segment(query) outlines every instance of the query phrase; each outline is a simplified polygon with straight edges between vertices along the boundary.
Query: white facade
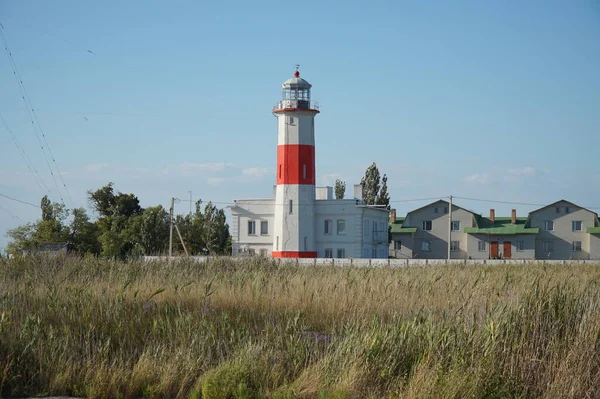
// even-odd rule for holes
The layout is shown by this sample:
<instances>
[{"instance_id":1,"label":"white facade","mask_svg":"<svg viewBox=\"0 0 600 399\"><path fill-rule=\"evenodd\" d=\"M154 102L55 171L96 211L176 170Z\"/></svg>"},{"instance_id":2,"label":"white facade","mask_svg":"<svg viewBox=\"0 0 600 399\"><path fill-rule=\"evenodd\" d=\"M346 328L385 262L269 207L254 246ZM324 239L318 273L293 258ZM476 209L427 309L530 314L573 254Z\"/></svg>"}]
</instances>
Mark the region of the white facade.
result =
<instances>
[{"instance_id":1,"label":"white facade","mask_svg":"<svg viewBox=\"0 0 600 399\"><path fill-rule=\"evenodd\" d=\"M307 242L314 242L318 258L388 258L388 210L365 206L360 199L335 200L328 197L329 199L314 199L314 215L312 219L302 221L309 223L314 233ZM232 222L231 227L233 256L249 256L256 255L271 256L271 252L278 249L277 229L273 229L276 207L282 203L274 199L257 199L255 200L236 200L236 205L231 207ZM332 187L317 187L317 192L332 192ZM304 243L302 238L299 243L301 251ZM293 229L295 225L289 223L288 228ZM266 232L261 231L261 226L266 227ZM279 248L283 245L280 241Z\"/></svg>"}]
</instances>

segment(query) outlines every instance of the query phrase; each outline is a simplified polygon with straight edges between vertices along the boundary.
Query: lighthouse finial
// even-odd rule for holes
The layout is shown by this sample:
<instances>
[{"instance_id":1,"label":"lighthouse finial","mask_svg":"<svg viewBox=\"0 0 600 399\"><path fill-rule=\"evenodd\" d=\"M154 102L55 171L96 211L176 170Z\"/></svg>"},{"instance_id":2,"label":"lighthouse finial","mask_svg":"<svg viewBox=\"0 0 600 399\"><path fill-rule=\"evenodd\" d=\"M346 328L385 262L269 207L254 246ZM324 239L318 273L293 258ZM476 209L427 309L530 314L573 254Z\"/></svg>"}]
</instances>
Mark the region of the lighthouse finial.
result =
<instances>
[{"instance_id":1,"label":"lighthouse finial","mask_svg":"<svg viewBox=\"0 0 600 399\"><path fill-rule=\"evenodd\" d=\"M301 65L297 64L296 65L296 71L294 72L294 76L297 77L299 77L300 73L299 72L299 66Z\"/></svg>"}]
</instances>

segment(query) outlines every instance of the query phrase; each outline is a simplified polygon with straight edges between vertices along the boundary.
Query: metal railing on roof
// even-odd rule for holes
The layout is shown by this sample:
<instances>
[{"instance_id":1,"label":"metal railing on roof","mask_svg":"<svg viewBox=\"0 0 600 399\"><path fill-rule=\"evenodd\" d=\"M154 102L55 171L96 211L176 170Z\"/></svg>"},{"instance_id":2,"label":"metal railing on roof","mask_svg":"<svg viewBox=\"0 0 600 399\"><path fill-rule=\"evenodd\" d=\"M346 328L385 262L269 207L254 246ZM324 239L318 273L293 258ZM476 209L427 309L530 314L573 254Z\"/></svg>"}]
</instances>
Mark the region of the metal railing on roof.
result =
<instances>
[{"instance_id":1,"label":"metal railing on roof","mask_svg":"<svg viewBox=\"0 0 600 399\"><path fill-rule=\"evenodd\" d=\"M313 110L319 110L319 103L315 101L301 100L282 100L277 103L273 108L273 112L274 111L292 108L304 109Z\"/></svg>"}]
</instances>

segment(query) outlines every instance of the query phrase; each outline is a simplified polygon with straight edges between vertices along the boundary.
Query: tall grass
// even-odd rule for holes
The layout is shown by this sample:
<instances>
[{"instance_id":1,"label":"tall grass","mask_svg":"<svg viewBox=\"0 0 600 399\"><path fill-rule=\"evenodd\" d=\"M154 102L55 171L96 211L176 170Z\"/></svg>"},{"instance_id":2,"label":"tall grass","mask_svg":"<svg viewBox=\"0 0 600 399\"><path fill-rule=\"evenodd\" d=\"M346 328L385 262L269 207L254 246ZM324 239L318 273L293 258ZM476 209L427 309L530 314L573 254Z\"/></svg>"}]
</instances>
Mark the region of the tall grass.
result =
<instances>
[{"instance_id":1,"label":"tall grass","mask_svg":"<svg viewBox=\"0 0 600 399\"><path fill-rule=\"evenodd\" d=\"M600 398L600 265L576 265L436 266L405 268L300 267L256 259L242 264L220 259L201 264L192 262L164 263L124 262L94 259L32 257L0 262L0 395L67 395L95 398L383 398Z\"/></svg>"}]
</instances>

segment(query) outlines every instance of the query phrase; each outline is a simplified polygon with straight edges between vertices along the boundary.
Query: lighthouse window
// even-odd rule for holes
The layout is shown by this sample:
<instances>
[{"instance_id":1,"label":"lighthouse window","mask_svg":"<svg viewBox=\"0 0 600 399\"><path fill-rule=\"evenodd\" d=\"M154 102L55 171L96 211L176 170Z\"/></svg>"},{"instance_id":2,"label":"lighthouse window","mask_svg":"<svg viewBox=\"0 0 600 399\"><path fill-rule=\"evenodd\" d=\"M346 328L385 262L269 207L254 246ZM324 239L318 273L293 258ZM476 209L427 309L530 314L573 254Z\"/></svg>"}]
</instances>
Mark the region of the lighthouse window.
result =
<instances>
[{"instance_id":1,"label":"lighthouse window","mask_svg":"<svg viewBox=\"0 0 600 399\"><path fill-rule=\"evenodd\" d=\"M294 117L290 117L289 119L289 123L292 124L294 124Z\"/></svg>"},{"instance_id":2,"label":"lighthouse window","mask_svg":"<svg viewBox=\"0 0 600 399\"><path fill-rule=\"evenodd\" d=\"M303 164L303 179L306 179L307 177L307 165L305 164Z\"/></svg>"},{"instance_id":3,"label":"lighthouse window","mask_svg":"<svg viewBox=\"0 0 600 399\"><path fill-rule=\"evenodd\" d=\"M280 163L279 168L279 178L283 177L282 176L282 166Z\"/></svg>"},{"instance_id":4,"label":"lighthouse window","mask_svg":"<svg viewBox=\"0 0 600 399\"><path fill-rule=\"evenodd\" d=\"M289 200L289 212L287 213L292 214L293 212L293 200Z\"/></svg>"}]
</instances>

